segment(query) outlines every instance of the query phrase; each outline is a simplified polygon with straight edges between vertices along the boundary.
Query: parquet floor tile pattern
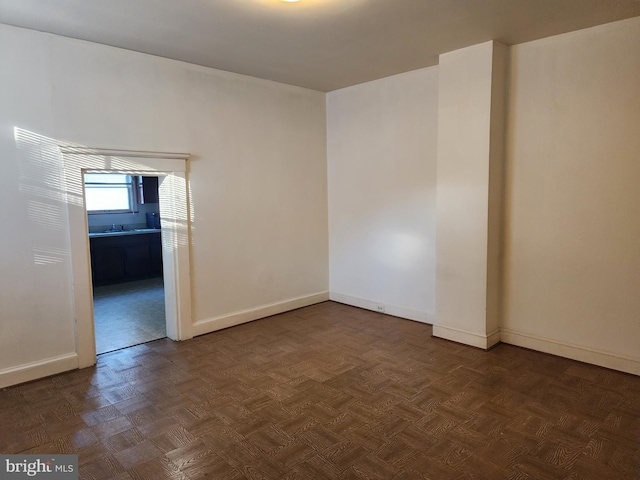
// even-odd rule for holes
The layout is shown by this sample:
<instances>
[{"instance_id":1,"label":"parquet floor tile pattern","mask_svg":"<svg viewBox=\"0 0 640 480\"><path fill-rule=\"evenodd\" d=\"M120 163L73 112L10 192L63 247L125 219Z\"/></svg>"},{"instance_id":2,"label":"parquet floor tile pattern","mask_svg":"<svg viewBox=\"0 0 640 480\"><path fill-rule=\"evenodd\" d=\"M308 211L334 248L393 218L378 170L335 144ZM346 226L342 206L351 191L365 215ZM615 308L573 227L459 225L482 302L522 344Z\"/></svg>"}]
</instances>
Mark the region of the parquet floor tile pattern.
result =
<instances>
[{"instance_id":1,"label":"parquet floor tile pattern","mask_svg":"<svg viewBox=\"0 0 640 480\"><path fill-rule=\"evenodd\" d=\"M629 375L503 344L488 352L430 337L432 327L331 302L327 302L178 343L165 339L100 356L96 367L70 372L0 391L0 453L78 453L82 480L305 479L435 479L538 479L640 479L640 377Z\"/></svg>"}]
</instances>

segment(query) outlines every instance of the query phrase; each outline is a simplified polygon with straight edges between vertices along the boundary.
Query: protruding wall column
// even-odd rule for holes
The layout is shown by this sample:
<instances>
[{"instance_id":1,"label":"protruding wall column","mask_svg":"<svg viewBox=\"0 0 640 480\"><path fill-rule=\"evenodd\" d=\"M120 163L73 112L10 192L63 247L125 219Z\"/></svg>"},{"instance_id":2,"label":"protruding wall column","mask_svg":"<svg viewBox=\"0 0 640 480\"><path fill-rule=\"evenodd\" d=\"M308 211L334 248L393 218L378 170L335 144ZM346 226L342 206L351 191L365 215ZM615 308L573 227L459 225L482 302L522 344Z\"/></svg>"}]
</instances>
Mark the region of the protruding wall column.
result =
<instances>
[{"instance_id":1,"label":"protruding wall column","mask_svg":"<svg viewBox=\"0 0 640 480\"><path fill-rule=\"evenodd\" d=\"M439 75L437 193L436 298L436 318L432 335L485 349L499 342L500 313L502 213L503 209L504 117L506 46L491 41L445 54L440 56Z\"/></svg>"}]
</instances>

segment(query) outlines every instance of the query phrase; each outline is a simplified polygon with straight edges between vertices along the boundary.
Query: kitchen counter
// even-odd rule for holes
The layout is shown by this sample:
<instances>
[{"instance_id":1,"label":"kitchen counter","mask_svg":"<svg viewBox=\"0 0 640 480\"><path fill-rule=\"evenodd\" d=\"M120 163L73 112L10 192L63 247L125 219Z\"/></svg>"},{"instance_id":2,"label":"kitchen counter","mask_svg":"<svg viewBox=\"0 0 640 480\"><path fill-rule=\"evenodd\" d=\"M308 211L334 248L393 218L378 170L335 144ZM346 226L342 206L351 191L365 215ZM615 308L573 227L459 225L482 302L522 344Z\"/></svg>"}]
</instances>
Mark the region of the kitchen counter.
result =
<instances>
[{"instance_id":1,"label":"kitchen counter","mask_svg":"<svg viewBox=\"0 0 640 480\"><path fill-rule=\"evenodd\" d=\"M109 231L97 232L89 232L89 237L92 238L105 237L134 235L145 234L161 233L161 229L146 228L142 229L122 230Z\"/></svg>"}]
</instances>

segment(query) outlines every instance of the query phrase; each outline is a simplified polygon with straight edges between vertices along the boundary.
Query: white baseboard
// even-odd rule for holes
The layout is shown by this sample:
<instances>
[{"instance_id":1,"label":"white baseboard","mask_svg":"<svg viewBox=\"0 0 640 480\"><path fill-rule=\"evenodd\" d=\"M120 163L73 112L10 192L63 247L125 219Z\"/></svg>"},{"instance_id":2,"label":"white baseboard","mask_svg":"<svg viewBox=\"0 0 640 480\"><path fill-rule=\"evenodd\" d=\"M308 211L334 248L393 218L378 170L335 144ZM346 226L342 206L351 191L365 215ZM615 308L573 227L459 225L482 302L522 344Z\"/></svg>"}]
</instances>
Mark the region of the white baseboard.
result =
<instances>
[{"instance_id":1,"label":"white baseboard","mask_svg":"<svg viewBox=\"0 0 640 480\"><path fill-rule=\"evenodd\" d=\"M335 292L330 292L329 296L330 300L349 305L402 318L408 319L424 323L433 324L434 314L430 312L422 311L386 303L373 301ZM384 307L384 312L380 312L377 308L380 306Z\"/></svg>"},{"instance_id":2,"label":"white baseboard","mask_svg":"<svg viewBox=\"0 0 640 480\"><path fill-rule=\"evenodd\" d=\"M500 330L495 330L486 334L481 334L451 327L433 324L433 336L475 347L487 350L500 342Z\"/></svg>"},{"instance_id":3,"label":"white baseboard","mask_svg":"<svg viewBox=\"0 0 640 480\"><path fill-rule=\"evenodd\" d=\"M78 368L78 360L76 352L17 366L0 370L0 388L4 388L10 386L30 381L71 370Z\"/></svg>"},{"instance_id":4,"label":"white baseboard","mask_svg":"<svg viewBox=\"0 0 640 480\"><path fill-rule=\"evenodd\" d=\"M599 350L588 347L571 344L564 342L522 333L506 329L502 329L500 333L501 342L522 347L580 361L636 375L640 375L640 357L632 357Z\"/></svg>"},{"instance_id":5,"label":"white baseboard","mask_svg":"<svg viewBox=\"0 0 640 480\"><path fill-rule=\"evenodd\" d=\"M205 334L222 329L289 311L329 300L329 292L325 292L299 297L271 304L259 306L255 308L203 320L201 320L193 324L193 335L196 336Z\"/></svg>"}]
</instances>

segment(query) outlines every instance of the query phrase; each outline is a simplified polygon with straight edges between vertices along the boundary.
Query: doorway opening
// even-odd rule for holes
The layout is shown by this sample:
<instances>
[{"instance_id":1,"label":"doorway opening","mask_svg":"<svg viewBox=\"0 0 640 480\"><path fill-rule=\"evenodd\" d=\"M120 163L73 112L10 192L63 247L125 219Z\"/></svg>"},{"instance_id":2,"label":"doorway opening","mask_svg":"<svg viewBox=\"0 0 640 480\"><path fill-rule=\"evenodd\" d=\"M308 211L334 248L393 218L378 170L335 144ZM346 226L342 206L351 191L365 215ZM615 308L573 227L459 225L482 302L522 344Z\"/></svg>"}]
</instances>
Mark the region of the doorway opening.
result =
<instances>
[{"instance_id":1,"label":"doorway opening","mask_svg":"<svg viewBox=\"0 0 640 480\"><path fill-rule=\"evenodd\" d=\"M93 304L96 354L101 354L163 338L167 335L163 276L159 192L158 176L129 175L120 173L95 173L85 172L83 180L91 261Z\"/></svg>"},{"instance_id":2,"label":"doorway opening","mask_svg":"<svg viewBox=\"0 0 640 480\"><path fill-rule=\"evenodd\" d=\"M162 232L161 239L167 337L173 340L186 340L192 338L190 274L190 221L192 213L189 207L188 196L187 167L189 154L183 153L119 150L60 144L59 149L64 161L64 189L67 201L70 235L76 346L76 356L78 369L94 365L97 361L95 343L90 255L84 185L84 173L118 173L130 175L158 176Z\"/></svg>"}]
</instances>

